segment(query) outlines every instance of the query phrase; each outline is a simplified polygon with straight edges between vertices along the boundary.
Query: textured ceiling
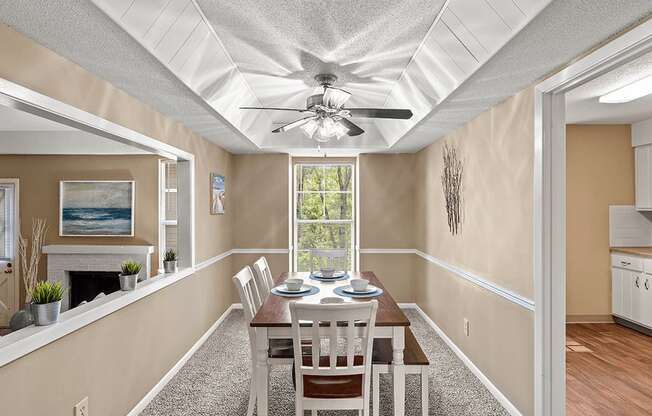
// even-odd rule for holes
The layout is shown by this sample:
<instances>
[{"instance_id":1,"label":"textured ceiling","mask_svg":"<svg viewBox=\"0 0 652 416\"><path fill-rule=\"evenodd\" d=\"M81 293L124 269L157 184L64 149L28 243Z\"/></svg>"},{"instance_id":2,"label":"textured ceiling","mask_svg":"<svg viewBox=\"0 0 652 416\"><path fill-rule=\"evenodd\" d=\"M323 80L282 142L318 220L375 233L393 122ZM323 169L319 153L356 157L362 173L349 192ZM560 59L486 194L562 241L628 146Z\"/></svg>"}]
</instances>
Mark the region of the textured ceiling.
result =
<instances>
[{"instance_id":1,"label":"textured ceiling","mask_svg":"<svg viewBox=\"0 0 652 416\"><path fill-rule=\"evenodd\" d=\"M370 124L364 149L358 142L347 139L337 145L342 149L369 151L414 151L433 141L500 101L524 88L652 12L652 3L647 0L582 1L578 0L557 0L552 3L483 66L457 85L452 93L427 110L421 123L406 129L406 134L390 148L380 147ZM209 106L120 28L87 1L5 0L0 5L0 20L89 70L186 125L200 134L234 152L256 152L256 147L242 134L233 129ZM251 76L264 78L274 73L275 61L280 60L278 74L287 71L295 77L286 79L304 86L311 75L304 67L319 68L330 60L310 58L319 55L314 47L284 44L266 54L261 42L252 45L246 42L258 32L272 39L282 12L281 8L269 10L269 3L266 11L253 7L251 24L230 23L241 30L232 40L235 46L228 47L256 61L247 63L264 74L257 74L250 70ZM301 137L289 136L283 139L269 135L263 149L278 149L292 140L294 148L314 148L314 144ZM393 42L390 35L381 37L397 56L408 56L410 45ZM311 39L312 30L293 37L310 45L329 45L328 41ZM322 34L358 31L360 26L333 30L325 23L314 30ZM262 101L279 96L277 90L267 93L257 92ZM347 73L364 74L365 65L339 74L346 80ZM380 97L385 90L381 80L369 83L378 87ZM303 75L292 69L292 63L306 71ZM208 19L214 19L208 5L204 5ZM333 68L346 67L352 62L342 61ZM286 61L271 53L277 49ZM306 1L313 8L322 3ZM425 86L416 91L422 94L429 89ZM225 14L235 14L226 5ZM385 59L381 52L379 56L370 60ZM301 16L301 10L295 9L293 14ZM526 0L519 0L516 4L527 4ZM418 16L418 11L411 11L411 16ZM357 10L349 8L354 17ZM247 61L238 64L246 68ZM247 69L241 72L248 78ZM360 50L353 41L354 50ZM401 33L392 33L399 38Z\"/></svg>"},{"instance_id":2,"label":"textured ceiling","mask_svg":"<svg viewBox=\"0 0 652 416\"><path fill-rule=\"evenodd\" d=\"M652 53L648 53L573 90L566 94L566 101L567 105L566 116L567 123L582 123L629 124L651 118L652 114L652 94L627 103L610 104L597 102L599 97L641 79L652 75Z\"/></svg>"},{"instance_id":3,"label":"textured ceiling","mask_svg":"<svg viewBox=\"0 0 652 416\"><path fill-rule=\"evenodd\" d=\"M245 0L237 2L206 0L198 0L197 3L203 11L230 55L263 105L305 108L305 101L318 85L313 79L316 74L331 73L338 77L337 85L347 89L354 95L346 105L350 107L382 107L394 84L398 80L444 4L443 0L408 0L404 1L386 0L356 2L354 8L349 0L299 2L288 0ZM291 121L286 113L271 113L275 122Z\"/></svg>"}]
</instances>

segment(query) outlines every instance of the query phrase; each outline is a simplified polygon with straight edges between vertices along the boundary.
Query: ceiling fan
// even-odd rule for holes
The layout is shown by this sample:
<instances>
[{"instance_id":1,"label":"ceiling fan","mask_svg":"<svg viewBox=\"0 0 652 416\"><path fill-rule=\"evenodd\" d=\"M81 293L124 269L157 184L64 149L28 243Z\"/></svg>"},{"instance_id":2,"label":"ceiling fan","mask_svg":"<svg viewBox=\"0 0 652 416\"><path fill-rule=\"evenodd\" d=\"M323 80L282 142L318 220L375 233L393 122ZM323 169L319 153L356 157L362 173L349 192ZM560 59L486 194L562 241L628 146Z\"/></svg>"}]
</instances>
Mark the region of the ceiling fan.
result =
<instances>
[{"instance_id":1,"label":"ceiling fan","mask_svg":"<svg viewBox=\"0 0 652 416\"><path fill-rule=\"evenodd\" d=\"M312 95L307 98L306 109L302 109L271 107L239 107L244 109L291 111L307 114L307 116L280 127L271 132L276 133L285 132L295 128L300 127L308 137L312 138L319 142L327 142L333 138L339 139L345 135L352 136L358 136L365 131L348 118L350 117L396 119L410 119L413 115L410 109L356 108L345 108L344 105L351 96L350 92L331 86L338 80L334 74L319 74L314 78L323 88L323 93Z\"/></svg>"}]
</instances>

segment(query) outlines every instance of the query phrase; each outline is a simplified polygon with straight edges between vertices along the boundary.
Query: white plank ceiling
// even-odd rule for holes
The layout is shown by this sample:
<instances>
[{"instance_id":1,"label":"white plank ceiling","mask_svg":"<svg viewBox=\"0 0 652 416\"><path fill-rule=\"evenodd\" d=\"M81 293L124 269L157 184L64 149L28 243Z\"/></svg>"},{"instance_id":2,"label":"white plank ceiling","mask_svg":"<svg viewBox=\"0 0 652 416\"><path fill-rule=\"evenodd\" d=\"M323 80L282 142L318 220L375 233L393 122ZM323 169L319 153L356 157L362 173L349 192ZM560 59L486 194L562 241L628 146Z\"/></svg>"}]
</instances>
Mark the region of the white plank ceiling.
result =
<instances>
[{"instance_id":1,"label":"white plank ceiling","mask_svg":"<svg viewBox=\"0 0 652 416\"><path fill-rule=\"evenodd\" d=\"M423 1L359 3L360 7L351 11L350 2L308 2L265 0L236 2L204 0L93 0L95 4L145 48L213 110L216 118L261 150L295 151L316 146L298 132L275 134L269 133L278 124L296 119L295 113L239 110L239 106L272 106L305 108L305 98L315 92L314 74L327 71L335 73L340 79L337 85L354 93L348 106L398 108L410 108L415 116L407 121L353 119L367 131L362 137L348 138L330 145L345 152L390 150L403 137L425 121L440 104L543 9L551 0L475 0Z\"/></svg>"}]
</instances>

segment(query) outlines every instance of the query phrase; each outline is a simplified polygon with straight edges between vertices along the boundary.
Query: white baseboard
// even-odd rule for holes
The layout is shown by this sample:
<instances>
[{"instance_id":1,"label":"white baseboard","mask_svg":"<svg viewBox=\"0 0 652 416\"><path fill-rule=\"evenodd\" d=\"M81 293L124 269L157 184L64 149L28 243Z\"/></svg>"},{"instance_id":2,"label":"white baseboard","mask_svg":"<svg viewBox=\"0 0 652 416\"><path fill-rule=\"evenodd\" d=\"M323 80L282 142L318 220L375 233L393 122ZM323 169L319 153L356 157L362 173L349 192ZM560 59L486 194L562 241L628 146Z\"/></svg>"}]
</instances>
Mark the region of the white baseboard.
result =
<instances>
[{"instance_id":1,"label":"white baseboard","mask_svg":"<svg viewBox=\"0 0 652 416\"><path fill-rule=\"evenodd\" d=\"M231 304L224 312L184 355L142 399L138 403L126 416L138 416L152 400L167 384L177 373L193 355L205 342L212 334L233 309L242 309L242 304Z\"/></svg>"},{"instance_id":2,"label":"white baseboard","mask_svg":"<svg viewBox=\"0 0 652 416\"><path fill-rule=\"evenodd\" d=\"M409 303L399 304L400 308L415 309L420 314L444 341L473 374L477 377L496 399L512 416L522 416L521 412L517 409L501 391L493 384L489 378L485 376L482 372L463 352L435 323L417 304Z\"/></svg>"}]
</instances>

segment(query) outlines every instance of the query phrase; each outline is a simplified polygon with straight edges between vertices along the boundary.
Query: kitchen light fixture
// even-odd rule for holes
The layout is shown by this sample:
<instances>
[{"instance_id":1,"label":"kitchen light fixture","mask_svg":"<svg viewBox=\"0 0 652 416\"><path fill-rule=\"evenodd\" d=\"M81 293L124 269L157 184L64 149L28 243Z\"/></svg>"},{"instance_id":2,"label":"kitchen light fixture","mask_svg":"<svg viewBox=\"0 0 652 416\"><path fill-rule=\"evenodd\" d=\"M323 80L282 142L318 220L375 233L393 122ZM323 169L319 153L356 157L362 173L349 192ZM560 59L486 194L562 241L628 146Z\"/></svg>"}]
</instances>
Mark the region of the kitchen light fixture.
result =
<instances>
[{"instance_id":1,"label":"kitchen light fixture","mask_svg":"<svg viewBox=\"0 0 652 416\"><path fill-rule=\"evenodd\" d=\"M339 139L348 134L348 129L343 124L336 122L330 117L323 117L325 118L312 119L300 126L306 136L322 143L327 142L333 138Z\"/></svg>"},{"instance_id":2,"label":"kitchen light fixture","mask_svg":"<svg viewBox=\"0 0 652 416\"><path fill-rule=\"evenodd\" d=\"M624 103L632 101L647 95L652 94L652 76L647 77L639 80L599 97L599 103Z\"/></svg>"}]
</instances>

